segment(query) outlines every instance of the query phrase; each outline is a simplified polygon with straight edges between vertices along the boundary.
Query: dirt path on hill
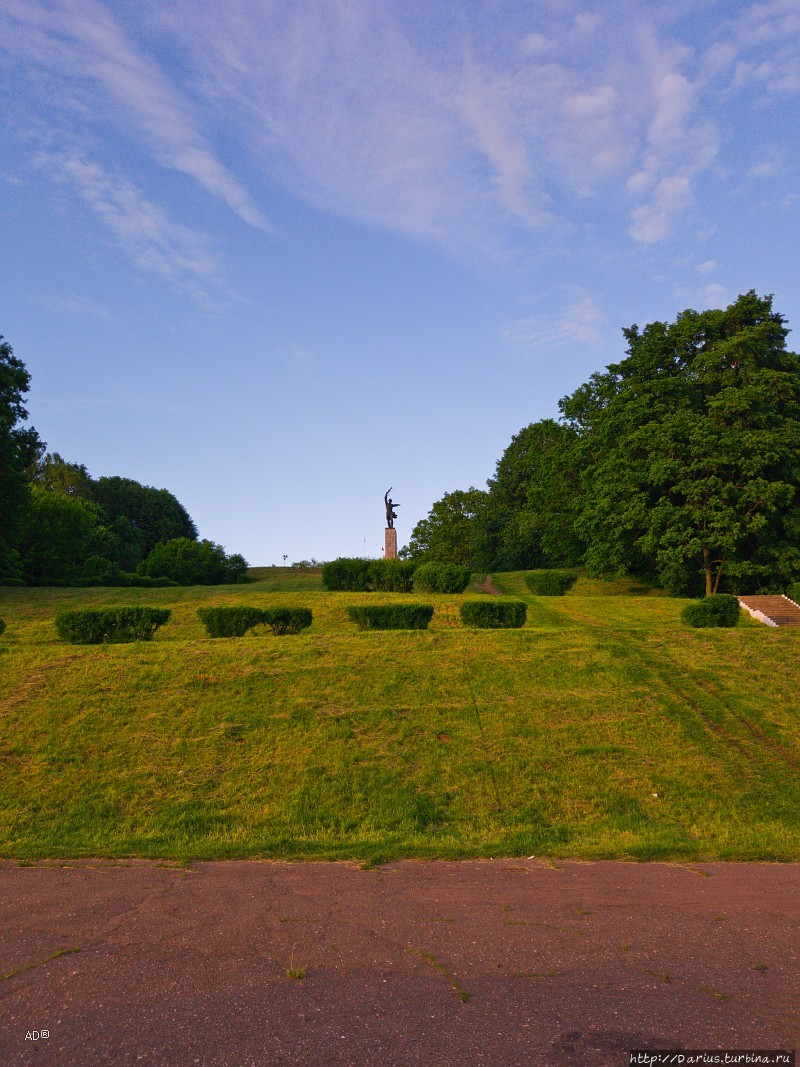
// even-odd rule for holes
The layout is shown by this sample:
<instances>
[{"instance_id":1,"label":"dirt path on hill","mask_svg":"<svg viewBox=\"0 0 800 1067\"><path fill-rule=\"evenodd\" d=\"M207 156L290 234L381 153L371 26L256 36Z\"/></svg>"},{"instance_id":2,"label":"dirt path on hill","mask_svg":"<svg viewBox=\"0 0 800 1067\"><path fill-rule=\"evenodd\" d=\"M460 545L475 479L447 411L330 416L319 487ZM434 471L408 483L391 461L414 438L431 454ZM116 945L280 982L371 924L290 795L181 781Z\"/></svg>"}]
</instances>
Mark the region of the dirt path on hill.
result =
<instances>
[{"instance_id":1,"label":"dirt path on hill","mask_svg":"<svg viewBox=\"0 0 800 1067\"><path fill-rule=\"evenodd\" d=\"M484 581L480 587L480 590L489 594L496 595L503 595L502 591L497 586L494 582L491 575L487 575Z\"/></svg>"},{"instance_id":2,"label":"dirt path on hill","mask_svg":"<svg viewBox=\"0 0 800 1067\"><path fill-rule=\"evenodd\" d=\"M339 863L205 862L185 871L142 862L28 867L0 864L0 1063L7 1065L229 1065L494 1065L624 1065L631 1049L792 1049L800 1037L800 865L560 863L515 859L460 862L401 862L370 871Z\"/></svg>"}]
</instances>

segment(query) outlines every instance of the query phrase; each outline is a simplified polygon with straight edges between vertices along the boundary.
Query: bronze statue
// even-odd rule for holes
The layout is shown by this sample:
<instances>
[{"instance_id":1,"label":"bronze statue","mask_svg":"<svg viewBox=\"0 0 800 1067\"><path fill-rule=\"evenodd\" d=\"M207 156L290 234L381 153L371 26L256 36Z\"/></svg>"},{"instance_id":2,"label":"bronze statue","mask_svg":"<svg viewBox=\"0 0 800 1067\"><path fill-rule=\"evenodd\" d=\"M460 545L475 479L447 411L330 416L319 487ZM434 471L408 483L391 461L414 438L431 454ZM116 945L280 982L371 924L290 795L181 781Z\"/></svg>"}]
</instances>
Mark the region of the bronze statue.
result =
<instances>
[{"instance_id":1,"label":"bronze statue","mask_svg":"<svg viewBox=\"0 0 800 1067\"><path fill-rule=\"evenodd\" d=\"M397 514L393 509L401 505L393 502L389 496L389 494L392 490L392 486L387 491L384 498L386 507L386 516L387 528L393 529L393 520L397 518Z\"/></svg>"}]
</instances>

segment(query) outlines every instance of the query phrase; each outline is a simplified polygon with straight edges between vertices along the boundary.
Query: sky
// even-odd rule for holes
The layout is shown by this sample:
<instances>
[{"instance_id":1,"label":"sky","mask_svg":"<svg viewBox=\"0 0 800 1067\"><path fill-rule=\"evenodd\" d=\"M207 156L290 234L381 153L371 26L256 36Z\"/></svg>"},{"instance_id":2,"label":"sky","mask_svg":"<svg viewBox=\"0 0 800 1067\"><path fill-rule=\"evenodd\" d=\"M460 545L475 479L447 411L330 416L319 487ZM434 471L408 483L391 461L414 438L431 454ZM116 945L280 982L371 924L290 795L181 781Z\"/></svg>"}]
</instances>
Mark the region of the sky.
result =
<instances>
[{"instance_id":1,"label":"sky","mask_svg":"<svg viewBox=\"0 0 800 1067\"><path fill-rule=\"evenodd\" d=\"M385 491L392 485L400 545L445 491L484 486L513 435L534 420L558 416L558 400L626 352L621 328L674 318L684 308L724 307L748 290L774 294L774 308L800 330L800 6L797 1L493 0L225 0L1 0L0 5L0 330L31 373L30 420L50 448L98 476L119 475L174 492L205 536L259 565L382 553Z\"/></svg>"}]
</instances>

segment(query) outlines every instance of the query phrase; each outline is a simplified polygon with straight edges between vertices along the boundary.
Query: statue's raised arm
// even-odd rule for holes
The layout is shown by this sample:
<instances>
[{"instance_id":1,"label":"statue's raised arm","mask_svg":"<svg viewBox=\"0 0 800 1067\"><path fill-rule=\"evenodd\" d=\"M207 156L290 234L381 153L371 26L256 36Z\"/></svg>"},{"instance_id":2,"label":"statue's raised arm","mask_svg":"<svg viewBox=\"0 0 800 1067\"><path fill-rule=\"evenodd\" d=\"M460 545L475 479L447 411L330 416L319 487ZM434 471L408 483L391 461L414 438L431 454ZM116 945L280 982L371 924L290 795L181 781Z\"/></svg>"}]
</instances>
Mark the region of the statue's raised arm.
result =
<instances>
[{"instance_id":1,"label":"statue's raised arm","mask_svg":"<svg viewBox=\"0 0 800 1067\"><path fill-rule=\"evenodd\" d=\"M392 487L389 487L384 497L386 509L386 520L387 528L393 528L393 520L398 517L394 509L400 505L393 502L388 494L392 491Z\"/></svg>"}]
</instances>

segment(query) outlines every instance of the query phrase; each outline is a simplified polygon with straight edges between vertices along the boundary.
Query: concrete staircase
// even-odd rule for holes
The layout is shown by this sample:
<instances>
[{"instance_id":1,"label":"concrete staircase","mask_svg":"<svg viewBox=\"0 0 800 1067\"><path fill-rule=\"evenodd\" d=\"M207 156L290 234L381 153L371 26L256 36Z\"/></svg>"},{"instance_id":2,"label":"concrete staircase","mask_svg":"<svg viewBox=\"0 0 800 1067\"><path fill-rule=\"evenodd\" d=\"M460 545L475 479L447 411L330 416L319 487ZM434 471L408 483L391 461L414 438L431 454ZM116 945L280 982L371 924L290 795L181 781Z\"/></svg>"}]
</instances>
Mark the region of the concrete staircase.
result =
<instances>
[{"instance_id":1,"label":"concrete staircase","mask_svg":"<svg viewBox=\"0 0 800 1067\"><path fill-rule=\"evenodd\" d=\"M755 595L739 597L739 603L752 617L765 624L772 627L800 626L800 606L784 595Z\"/></svg>"}]
</instances>

